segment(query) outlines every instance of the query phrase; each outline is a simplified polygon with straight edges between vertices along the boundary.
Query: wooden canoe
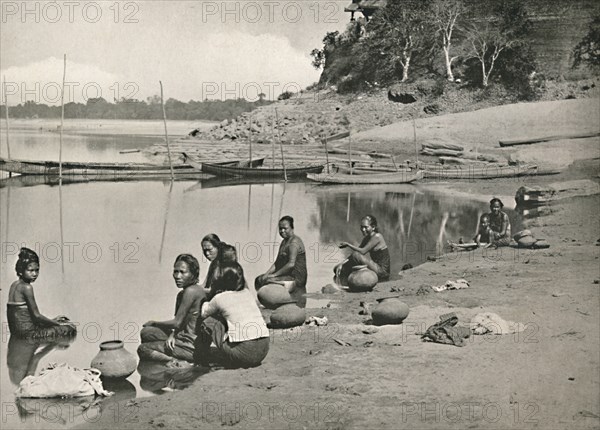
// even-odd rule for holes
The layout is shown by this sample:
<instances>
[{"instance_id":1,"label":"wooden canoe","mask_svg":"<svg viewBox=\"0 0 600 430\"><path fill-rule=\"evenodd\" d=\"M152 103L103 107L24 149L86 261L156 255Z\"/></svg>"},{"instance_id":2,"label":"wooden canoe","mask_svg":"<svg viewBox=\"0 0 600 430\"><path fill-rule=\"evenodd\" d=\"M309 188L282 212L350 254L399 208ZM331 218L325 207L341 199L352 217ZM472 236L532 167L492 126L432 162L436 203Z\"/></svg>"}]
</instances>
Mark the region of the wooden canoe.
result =
<instances>
[{"instance_id":1,"label":"wooden canoe","mask_svg":"<svg viewBox=\"0 0 600 430\"><path fill-rule=\"evenodd\" d=\"M318 174L310 174L306 176L309 180L323 184L404 184L411 183L422 178L422 171L416 171L414 172L377 173L366 175L353 175L342 173Z\"/></svg>"},{"instance_id":2,"label":"wooden canoe","mask_svg":"<svg viewBox=\"0 0 600 430\"><path fill-rule=\"evenodd\" d=\"M254 159L250 162L249 160L231 160L219 162L210 162L213 164L222 166L243 167L259 167L263 165L265 158ZM203 162L196 156L190 155L184 152L183 154L184 158L184 162L201 171Z\"/></svg>"},{"instance_id":3,"label":"wooden canoe","mask_svg":"<svg viewBox=\"0 0 600 430\"><path fill-rule=\"evenodd\" d=\"M72 175L86 177L111 176L115 178L125 176L134 176L140 174L147 176L170 176L170 167L167 165L159 165L147 163L121 163L99 162L62 162L62 171L63 175ZM34 175L57 176L59 173L59 163L56 161L31 161L0 158L0 170L12 173L16 173L24 175ZM173 170L175 175L186 174L201 173L201 171L188 164L178 164L173 166Z\"/></svg>"},{"instance_id":4,"label":"wooden canoe","mask_svg":"<svg viewBox=\"0 0 600 430\"><path fill-rule=\"evenodd\" d=\"M259 178L282 179L284 178L284 168L264 168L242 167L222 165L211 163L202 163L202 172L212 174L216 176L236 176L248 178ZM321 173L325 165L315 165L314 166L287 168L285 171L287 178L302 178L311 173Z\"/></svg>"},{"instance_id":5,"label":"wooden canoe","mask_svg":"<svg viewBox=\"0 0 600 430\"><path fill-rule=\"evenodd\" d=\"M544 170L535 165L509 166L497 166L475 167L467 165L459 165L449 168L442 168L424 169L424 179L445 180L455 179L460 180L489 179L504 178L526 176L532 176L548 174L558 174L559 170Z\"/></svg>"}]
</instances>

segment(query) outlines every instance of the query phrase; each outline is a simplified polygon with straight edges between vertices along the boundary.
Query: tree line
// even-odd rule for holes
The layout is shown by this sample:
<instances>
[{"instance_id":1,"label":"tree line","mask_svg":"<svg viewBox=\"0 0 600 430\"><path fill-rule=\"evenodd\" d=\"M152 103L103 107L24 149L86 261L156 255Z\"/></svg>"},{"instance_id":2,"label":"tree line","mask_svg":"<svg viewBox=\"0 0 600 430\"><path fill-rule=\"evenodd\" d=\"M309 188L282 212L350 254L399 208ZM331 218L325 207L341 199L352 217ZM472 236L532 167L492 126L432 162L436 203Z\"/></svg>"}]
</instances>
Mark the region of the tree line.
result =
<instances>
[{"instance_id":1,"label":"tree line","mask_svg":"<svg viewBox=\"0 0 600 430\"><path fill-rule=\"evenodd\" d=\"M123 119L150 120L163 118L162 109L159 96L152 96L143 101L135 99L123 99L111 103L102 98L89 98L85 104L72 102L65 104L65 118L96 119ZM187 103L171 98L166 101L165 110L167 118L173 120L196 120L219 121L230 118L234 118L245 112L252 111L258 107L272 103L262 98L254 102L250 102L245 99L191 101ZM9 116L13 118L61 118L61 106L52 106L27 100L25 103L9 107ZM3 104L0 108L0 117L5 118L6 108Z\"/></svg>"},{"instance_id":2,"label":"tree line","mask_svg":"<svg viewBox=\"0 0 600 430\"><path fill-rule=\"evenodd\" d=\"M526 8L526 0L499 0L491 4L487 2L477 5L470 1L468 8L464 0L387 0L386 5L374 13L367 22L364 18L351 22L344 33L329 32L323 40L323 48L312 50L313 66L318 69L323 68L320 84L336 84L341 92L358 90L378 83L405 82L411 78L429 74L444 76L449 81L462 80L477 86L487 87L493 80L524 94L531 90L532 76L537 67L535 53L530 45L532 22ZM599 17L590 24L589 34L574 51L574 66L585 63L597 72L600 47L598 27Z\"/></svg>"}]
</instances>

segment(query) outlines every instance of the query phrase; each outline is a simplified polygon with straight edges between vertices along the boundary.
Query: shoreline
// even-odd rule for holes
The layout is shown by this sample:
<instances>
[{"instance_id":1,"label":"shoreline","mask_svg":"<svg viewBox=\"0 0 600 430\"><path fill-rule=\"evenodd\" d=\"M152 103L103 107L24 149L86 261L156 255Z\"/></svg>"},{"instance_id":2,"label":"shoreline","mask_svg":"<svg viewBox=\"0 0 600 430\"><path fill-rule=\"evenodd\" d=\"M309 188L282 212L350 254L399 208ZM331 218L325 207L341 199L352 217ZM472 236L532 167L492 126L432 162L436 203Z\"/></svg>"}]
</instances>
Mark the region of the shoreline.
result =
<instances>
[{"instance_id":1,"label":"shoreline","mask_svg":"<svg viewBox=\"0 0 600 430\"><path fill-rule=\"evenodd\" d=\"M329 326L274 330L269 354L261 366L253 369L217 370L201 376L187 389L119 403L120 416L109 413L79 428L96 429L114 426L121 428L211 428L234 425L240 428L461 428L598 428L599 418L600 321L598 271L600 224L595 212L600 204L600 194L583 197L570 197L553 202L551 214L529 220L528 228L552 245L549 249L531 251L501 248L496 252L471 251L420 265L404 272L369 293L311 294L307 297L332 303L330 307L307 310L307 316L328 316ZM462 326L479 312L494 312L506 320L524 323L525 331L518 334L472 336L464 347L422 342L419 334L449 311L456 313ZM360 301L375 302L378 297L399 296L410 308L410 314L402 325L373 327L360 312ZM506 179L488 182L447 184L447 189L459 193L512 195L521 184ZM585 178L598 182L598 160L576 163L558 176L542 179L543 183ZM419 288L461 278L469 280L469 289L421 294Z\"/></svg>"}]
</instances>

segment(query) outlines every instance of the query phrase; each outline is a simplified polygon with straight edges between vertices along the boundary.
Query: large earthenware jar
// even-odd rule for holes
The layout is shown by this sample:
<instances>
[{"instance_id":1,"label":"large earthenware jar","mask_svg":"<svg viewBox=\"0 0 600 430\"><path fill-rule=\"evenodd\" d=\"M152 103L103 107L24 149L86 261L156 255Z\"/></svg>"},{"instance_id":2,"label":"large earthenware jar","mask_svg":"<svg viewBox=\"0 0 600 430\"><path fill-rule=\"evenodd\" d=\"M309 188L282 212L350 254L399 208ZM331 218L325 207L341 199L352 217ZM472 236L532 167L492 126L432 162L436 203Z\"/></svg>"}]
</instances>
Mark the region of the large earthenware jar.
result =
<instances>
[{"instance_id":1,"label":"large earthenware jar","mask_svg":"<svg viewBox=\"0 0 600 430\"><path fill-rule=\"evenodd\" d=\"M376 273L365 266L355 266L352 273L348 277L348 286L351 291L359 292L370 291L374 288L378 281L378 277Z\"/></svg>"},{"instance_id":2,"label":"large earthenware jar","mask_svg":"<svg viewBox=\"0 0 600 430\"><path fill-rule=\"evenodd\" d=\"M393 324L399 324L409 315L409 307L397 298L386 298L382 300L372 309L371 314L374 324L378 325Z\"/></svg>"},{"instance_id":3,"label":"large earthenware jar","mask_svg":"<svg viewBox=\"0 0 600 430\"><path fill-rule=\"evenodd\" d=\"M265 308L272 309L277 309L281 304L288 303L292 301L292 299L286 287L278 284L267 284L258 290L257 295L259 301Z\"/></svg>"},{"instance_id":4,"label":"large earthenware jar","mask_svg":"<svg viewBox=\"0 0 600 430\"><path fill-rule=\"evenodd\" d=\"M91 367L95 368L101 371L103 377L110 378L125 378L131 375L135 370L137 365L137 361L134 355L133 355L125 349L123 341L117 340L102 342L100 345L100 352L94 358L91 363Z\"/></svg>"},{"instance_id":5,"label":"large earthenware jar","mask_svg":"<svg viewBox=\"0 0 600 430\"><path fill-rule=\"evenodd\" d=\"M269 327L273 328L277 328L281 329L294 327L304 324L306 317L305 309L300 308L294 303L288 303L280 306L271 314Z\"/></svg>"}]
</instances>

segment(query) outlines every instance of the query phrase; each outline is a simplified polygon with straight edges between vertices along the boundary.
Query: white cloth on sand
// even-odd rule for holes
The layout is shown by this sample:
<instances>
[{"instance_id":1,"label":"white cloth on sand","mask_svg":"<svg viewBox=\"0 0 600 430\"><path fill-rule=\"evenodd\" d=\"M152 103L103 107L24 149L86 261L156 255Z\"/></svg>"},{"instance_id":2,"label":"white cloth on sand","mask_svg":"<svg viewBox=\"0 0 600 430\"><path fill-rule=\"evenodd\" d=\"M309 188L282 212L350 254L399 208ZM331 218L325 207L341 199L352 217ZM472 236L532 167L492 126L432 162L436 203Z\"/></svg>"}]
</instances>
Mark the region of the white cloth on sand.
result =
<instances>
[{"instance_id":1,"label":"white cloth on sand","mask_svg":"<svg viewBox=\"0 0 600 430\"><path fill-rule=\"evenodd\" d=\"M499 335L517 333L521 332L525 330L525 325L519 322L507 321L503 319L497 314L489 312L476 314L471 320L470 325L471 330L476 334L481 335L489 333Z\"/></svg>"},{"instance_id":2,"label":"white cloth on sand","mask_svg":"<svg viewBox=\"0 0 600 430\"><path fill-rule=\"evenodd\" d=\"M459 279L455 281L448 280L444 285L438 286L431 286L432 289L437 292L440 292L448 290L454 290L468 288L469 284L467 280L463 279Z\"/></svg>"}]
</instances>

